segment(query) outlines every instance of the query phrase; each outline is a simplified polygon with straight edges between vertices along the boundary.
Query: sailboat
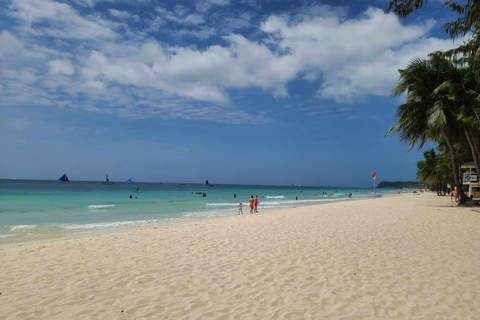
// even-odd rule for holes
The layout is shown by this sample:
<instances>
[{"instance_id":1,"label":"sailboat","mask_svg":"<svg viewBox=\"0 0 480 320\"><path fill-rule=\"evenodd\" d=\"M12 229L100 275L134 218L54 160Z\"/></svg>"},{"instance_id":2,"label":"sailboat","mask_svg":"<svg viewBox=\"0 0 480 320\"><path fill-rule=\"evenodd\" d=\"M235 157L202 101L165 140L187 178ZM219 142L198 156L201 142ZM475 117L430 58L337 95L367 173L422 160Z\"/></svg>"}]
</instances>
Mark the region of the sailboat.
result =
<instances>
[{"instance_id":1,"label":"sailboat","mask_svg":"<svg viewBox=\"0 0 480 320\"><path fill-rule=\"evenodd\" d=\"M69 182L69 180L66 174L65 174L58 180L64 182Z\"/></svg>"},{"instance_id":2,"label":"sailboat","mask_svg":"<svg viewBox=\"0 0 480 320\"><path fill-rule=\"evenodd\" d=\"M204 182L204 186L213 187L215 187L213 185L209 184L209 181L205 179Z\"/></svg>"},{"instance_id":3,"label":"sailboat","mask_svg":"<svg viewBox=\"0 0 480 320\"><path fill-rule=\"evenodd\" d=\"M125 182L130 183L132 183L132 179L130 178Z\"/></svg>"},{"instance_id":4,"label":"sailboat","mask_svg":"<svg viewBox=\"0 0 480 320\"><path fill-rule=\"evenodd\" d=\"M106 175L103 182L105 184L114 184L114 182L110 182L109 177L108 179L108 174L106 174Z\"/></svg>"}]
</instances>

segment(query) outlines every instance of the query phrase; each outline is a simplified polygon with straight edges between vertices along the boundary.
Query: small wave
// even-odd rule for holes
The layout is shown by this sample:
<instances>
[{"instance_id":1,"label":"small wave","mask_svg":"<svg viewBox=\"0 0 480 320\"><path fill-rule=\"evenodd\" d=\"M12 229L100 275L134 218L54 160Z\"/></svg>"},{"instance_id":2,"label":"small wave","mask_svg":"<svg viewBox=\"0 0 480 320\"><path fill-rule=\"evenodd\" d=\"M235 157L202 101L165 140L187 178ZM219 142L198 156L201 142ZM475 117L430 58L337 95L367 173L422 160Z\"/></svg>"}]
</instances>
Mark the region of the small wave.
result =
<instances>
[{"instance_id":1,"label":"small wave","mask_svg":"<svg viewBox=\"0 0 480 320\"><path fill-rule=\"evenodd\" d=\"M207 206L238 206L239 203L206 203Z\"/></svg>"},{"instance_id":2,"label":"small wave","mask_svg":"<svg viewBox=\"0 0 480 320\"><path fill-rule=\"evenodd\" d=\"M107 208L111 207L115 207L117 205L89 205L88 208L91 209Z\"/></svg>"},{"instance_id":3,"label":"small wave","mask_svg":"<svg viewBox=\"0 0 480 320\"><path fill-rule=\"evenodd\" d=\"M344 200L342 199L305 199L303 200L290 200L281 202L281 204L290 204L299 203L316 202L330 202L340 200Z\"/></svg>"},{"instance_id":4,"label":"small wave","mask_svg":"<svg viewBox=\"0 0 480 320\"><path fill-rule=\"evenodd\" d=\"M10 229L12 231L25 230L29 230L33 229L38 225L14 225L16 226L11 226Z\"/></svg>"},{"instance_id":5,"label":"small wave","mask_svg":"<svg viewBox=\"0 0 480 320\"><path fill-rule=\"evenodd\" d=\"M279 195L281 196L266 196L267 199L282 199L285 197L283 196Z\"/></svg>"},{"instance_id":6,"label":"small wave","mask_svg":"<svg viewBox=\"0 0 480 320\"><path fill-rule=\"evenodd\" d=\"M158 222L157 218L156 219L148 220L126 221L106 222L93 223L87 224L67 224L61 225L59 226L67 230L90 229L106 229L120 227L131 226L144 225Z\"/></svg>"},{"instance_id":7,"label":"small wave","mask_svg":"<svg viewBox=\"0 0 480 320\"><path fill-rule=\"evenodd\" d=\"M205 218L218 217L222 216L231 215L232 213L236 213L238 212L237 210L227 211L223 210L219 211L203 211L186 213L183 217L188 218Z\"/></svg>"},{"instance_id":8,"label":"small wave","mask_svg":"<svg viewBox=\"0 0 480 320\"><path fill-rule=\"evenodd\" d=\"M5 235L0 235L0 239L1 239L5 238L14 236L17 234L3 234Z\"/></svg>"},{"instance_id":9,"label":"small wave","mask_svg":"<svg viewBox=\"0 0 480 320\"><path fill-rule=\"evenodd\" d=\"M279 202L273 201L266 201L264 202L259 202L259 205L280 205L281 203L285 203L283 202L277 201Z\"/></svg>"}]
</instances>

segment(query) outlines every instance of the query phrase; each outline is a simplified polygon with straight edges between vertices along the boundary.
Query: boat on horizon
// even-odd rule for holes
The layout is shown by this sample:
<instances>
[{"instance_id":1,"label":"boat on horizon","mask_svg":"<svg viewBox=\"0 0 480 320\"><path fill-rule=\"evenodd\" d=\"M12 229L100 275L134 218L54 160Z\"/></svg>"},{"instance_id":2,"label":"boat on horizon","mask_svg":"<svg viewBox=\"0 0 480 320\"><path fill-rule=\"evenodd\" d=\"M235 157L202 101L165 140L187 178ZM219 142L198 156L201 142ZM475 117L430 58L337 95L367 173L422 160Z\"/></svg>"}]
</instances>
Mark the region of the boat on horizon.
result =
<instances>
[{"instance_id":1,"label":"boat on horizon","mask_svg":"<svg viewBox=\"0 0 480 320\"><path fill-rule=\"evenodd\" d=\"M65 182L69 182L69 180L66 174L66 172L63 176L58 179L60 181Z\"/></svg>"},{"instance_id":2,"label":"boat on horizon","mask_svg":"<svg viewBox=\"0 0 480 320\"><path fill-rule=\"evenodd\" d=\"M125 182L129 183L133 183L131 178L130 178Z\"/></svg>"},{"instance_id":3,"label":"boat on horizon","mask_svg":"<svg viewBox=\"0 0 480 320\"><path fill-rule=\"evenodd\" d=\"M107 173L104 179L103 184L113 184L116 182L110 182L109 177L108 179L108 175Z\"/></svg>"}]
</instances>

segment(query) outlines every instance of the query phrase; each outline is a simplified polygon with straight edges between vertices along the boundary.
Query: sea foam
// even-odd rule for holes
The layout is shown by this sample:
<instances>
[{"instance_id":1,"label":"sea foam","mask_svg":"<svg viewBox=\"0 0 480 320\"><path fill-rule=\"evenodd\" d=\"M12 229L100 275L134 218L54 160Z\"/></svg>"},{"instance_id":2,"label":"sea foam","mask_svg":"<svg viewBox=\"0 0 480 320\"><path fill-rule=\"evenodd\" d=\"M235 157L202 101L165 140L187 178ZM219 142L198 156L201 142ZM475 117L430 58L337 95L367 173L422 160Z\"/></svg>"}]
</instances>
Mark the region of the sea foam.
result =
<instances>
[{"instance_id":1,"label":"sea foam","mask_svg":"<svg viewBox=\"0 0 480 320\"><path fill-rule=\"evenodd\" d=\"M2 234L4 235L0 235L0 239L3 239L9 237L15 236L17 234Z\"/></svg>"},{"instance_id":2,"label":"sea foam","mask_svg":"<svg viewBox=\"0 0 480 320\"><path fill-rule=\"evenodd\" d=\"M117 205L89 205L88 208L93 209L107 208L111 207L115 207Z\"/></svg>"},{"instance_id":3,"label":"sea foam","mask_svg":"<svg viewBox=\"0 0 480 320\"><path fill-rule=\"evenodd\" d=\"M127 221L105 222L94 223L86 224L64 224L59 226L67 230L96 229L107 229L121 227L132 226L145 225L153 223L157 223L158 221L156 218L151 220L147 220Z\"/></svg>"},{"instance_id":4,"label":"sea foam","mask_svg":"<svg viewBox=\"0 0 480 320\"><path fill-rule=\"evenodd\" d=\"M12 231L26 230L30 230L34 229L37 225L14 225L16 226L11 226L10 229Z\"/></svg>"}]
</instances>

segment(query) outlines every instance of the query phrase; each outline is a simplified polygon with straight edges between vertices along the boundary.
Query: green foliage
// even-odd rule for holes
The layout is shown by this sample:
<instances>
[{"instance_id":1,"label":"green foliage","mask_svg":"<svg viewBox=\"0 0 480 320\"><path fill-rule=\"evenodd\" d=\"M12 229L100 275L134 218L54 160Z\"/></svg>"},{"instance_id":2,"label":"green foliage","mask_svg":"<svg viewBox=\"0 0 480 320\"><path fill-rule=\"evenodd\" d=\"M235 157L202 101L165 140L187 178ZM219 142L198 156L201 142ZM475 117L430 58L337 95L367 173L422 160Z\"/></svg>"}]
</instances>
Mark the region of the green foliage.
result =
<instances>
[{"instance_id":1,"label":"green foliage","mask_svg":"<svg viewBox=\"0 0 480 320\"><path fill-rule=\"evenodd\" d=\"M397 107L396 114L397 121L385 135L394 135L399 134L400 140L409 143L408 151L418 144L419 150L429 141L445 144L449 153L454 181L458 187L461 200L466 202L467 198L463 191L460 178L460 172L458 162L458 145L464 144L466 134L465 127L459 119L464 101L469 101L470 97L465 94L465 86L463 80L465 71L462 67L438 54L433 54L428 60L422 59L414 59L404 70L399 70L400 76L399 83L392 89L392 94L397 96L406 93L406 102ZM426 169L419 173L428 180L438 178L434 167L429 175ZM436 161L433 154L427 152L428 160ZM437 180L437 184L443 183L443 179ZM421 169L428 164L420 163ZM475 98L479 96L471 95Z\"/></svg>"},{"instance_id":2,"label":"green foliage","mask_svg":"<svg viewBox=\"0 0 480 320\"><path fill-rule=\"evenodd\" d=\"M416 163L417 169L417 178L435 190L444 190L447 184L453 185L454 181L452 173L452 168L448 153L446 153L444 149L440 148L438 153L433 149L428 150L423 153L424 157L424 160L419 161Z\"/></svg>"},{"instance_id":3,"label":"green foliage","mask_svg":"<svg viewBox=\"0 0 480 320\"><path fill-rule=\"evenodd\" d=\"M429 59L414 59L405 69L399 70L400 75L400 79L398 83L392 90L392 94L395 96L407 94L405 103L397 107L396 114L397 121L389 130L386 135L392 134L393 135L399 134L401 140L409 143L409 151L417 144L420 150L427 141L438 141L444 139L444 134L451 136L458 133L458 122L456 118L456 105L447 103L448 100L444 91L438 90L444 84L451 79L458 79L461 77L453 63L438 55L434 55Z\"/></svg>"},{"instance_id":4,"label":"green foliage","mask_svg":"<svg viewBox=\"0 0 480 320\"><path fill-rule=\"evenodd\" d=\"M377 188L391 188L395 189L410 188L422 189L425 188L425 184L417 181L381 181L377 186Z\"/></svg>"}]
</instances>

